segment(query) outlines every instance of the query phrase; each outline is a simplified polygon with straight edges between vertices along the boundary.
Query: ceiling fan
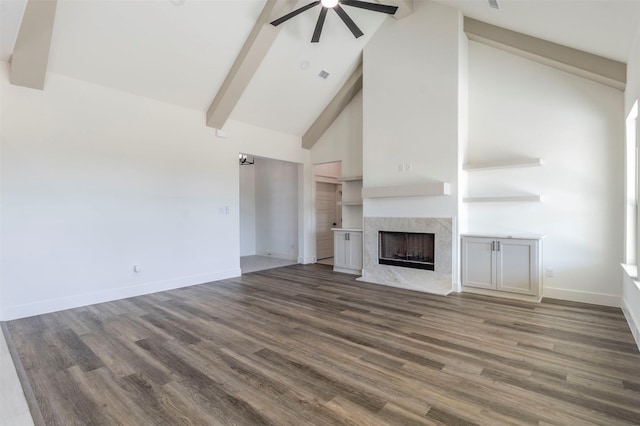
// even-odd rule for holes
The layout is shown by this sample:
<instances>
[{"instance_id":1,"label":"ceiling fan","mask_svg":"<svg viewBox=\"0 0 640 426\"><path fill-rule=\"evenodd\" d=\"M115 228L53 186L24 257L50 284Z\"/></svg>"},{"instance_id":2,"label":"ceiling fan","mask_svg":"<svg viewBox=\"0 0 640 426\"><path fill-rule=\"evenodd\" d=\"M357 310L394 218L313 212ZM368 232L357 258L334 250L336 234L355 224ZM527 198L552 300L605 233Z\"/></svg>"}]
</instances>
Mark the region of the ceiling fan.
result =
<instances>
[{"instance_id":1,"label":"ceiling fan","mask_svg":"<svg viewBox=\"0 0 640 426\"><path fill-rule=\"evenodd\" d=\"M341 6L342 5L349 6L392 15L396 13L398 7L379 4L356 0L320 0L312 2L289 13L271 22L271 25L277 26L298 15L318 5L322 6L311 41L313 43L319 42L326 16L329 9L333 9L347 26L356 38L361 37L363 33L351 18L347 14Z\"/></svg>"}]
</instances>

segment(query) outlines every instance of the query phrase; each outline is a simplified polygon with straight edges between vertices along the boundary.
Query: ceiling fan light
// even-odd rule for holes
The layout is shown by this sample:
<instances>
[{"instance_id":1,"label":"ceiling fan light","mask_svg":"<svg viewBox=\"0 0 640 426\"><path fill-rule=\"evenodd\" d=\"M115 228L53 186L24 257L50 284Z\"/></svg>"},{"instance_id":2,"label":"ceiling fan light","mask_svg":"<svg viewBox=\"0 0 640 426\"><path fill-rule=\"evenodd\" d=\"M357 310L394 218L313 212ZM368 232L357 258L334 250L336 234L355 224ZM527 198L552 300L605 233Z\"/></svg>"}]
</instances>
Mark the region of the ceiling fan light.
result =
<instances>
[{"instance_id":1,"label":"ceiling fan light","mask_svg":"<svg viewBox=\"0 0 640 426\"><path fill-rule=\"evenodd\" d=\"M321 2L322 6L328 8L332 8L336 6L339 2L339 0L321 0Z\"/></svg>"}]
</instances>

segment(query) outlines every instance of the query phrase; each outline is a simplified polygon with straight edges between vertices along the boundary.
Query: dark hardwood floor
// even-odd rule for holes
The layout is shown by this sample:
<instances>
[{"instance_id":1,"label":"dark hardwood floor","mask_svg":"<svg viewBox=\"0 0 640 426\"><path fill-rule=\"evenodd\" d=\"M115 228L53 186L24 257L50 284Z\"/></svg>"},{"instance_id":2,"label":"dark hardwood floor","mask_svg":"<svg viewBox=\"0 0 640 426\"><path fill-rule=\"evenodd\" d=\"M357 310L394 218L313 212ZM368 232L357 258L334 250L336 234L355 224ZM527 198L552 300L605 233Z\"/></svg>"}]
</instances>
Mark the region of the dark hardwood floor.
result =
<instances>
[{"instance_id":1,"label":"dark hardwood floor","mask_svg":"<svg viewBox=\"0 0 640 426\"><path fill-rule=\"evenodd\" d=\"M535 304L464 294L443 297L356 282L352 276L337 274L324 265L297 265L250 274L234 279L13 321L6 324L40 410L35 419L49 425L171 425L182 424L205 425L289 425L392 424L498 425L503 424L586 425L640 424L640 355L620 309L549 300Z\"/></svg>"}]
</instances>

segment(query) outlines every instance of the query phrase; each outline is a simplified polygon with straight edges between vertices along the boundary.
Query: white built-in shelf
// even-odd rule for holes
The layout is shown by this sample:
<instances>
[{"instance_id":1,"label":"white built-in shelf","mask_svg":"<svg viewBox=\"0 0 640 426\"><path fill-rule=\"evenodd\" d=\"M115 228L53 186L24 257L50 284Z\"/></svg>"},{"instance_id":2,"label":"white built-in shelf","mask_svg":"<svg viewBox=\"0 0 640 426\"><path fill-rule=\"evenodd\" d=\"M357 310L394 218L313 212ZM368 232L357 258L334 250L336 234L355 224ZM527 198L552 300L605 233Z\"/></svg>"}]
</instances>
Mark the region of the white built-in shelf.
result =
<instances>
[{"instance_id":1,"label":"white built-in shelf","mask_svg":"<svg viewBox=\"0 0 640 426\"><path fill-rule=\"evenodd\" d=\"M435 183L428 183L386 187L374 187L362 188L362 197L366 198L406 197L423 196L431 196L450 195L450 185L446 182L437 182Z\"/></svg>"},{"instance_id":2,"label":"white built-in shelf","mask_svg":"<svg viewBox=\"0 0 640 426\"><path fill-rule=\"evenodd\" d=\"M362 200L358 201L343 201L337 202L337 205L342 206L362 206L363 204Z\"/></svg>"},{"instance_id":3,"label":"white built-in shelf","mask_svg":"<svg viewBox=\"0 0 640 426\"><path fill-rule=\"evenodd\" d=\"M317 182L334 184L338 184L338 182L337 178L333 176L319 175L315 175L315 181Z\"/></svg>"},{"instance_id":4,"label":"white built-in shelf","mask_svg":"<svg viewBox=\"0 0 640 426\"><path fill-rule=\"evenodd\" d=\"M363 180L363 176L340 176L342 177L338 177L337 180L339 182L350 182L361 181Z\"/></svg>"},{"instance_id":5,"label":"white built-in shelf","mask_svg":"<svg viewBox=\"0 0 640 426\"><path fill-rule=\"evenodd\" d=\"M541 202L541 195L526 195L524 196L504 196L482 197L469 197L463 198L463 202L468 203L482 203L505 202Z\"/></svg>"},{"instance_id":6,"label":"white built-in shelf","mask_svg":"<svg viewBox=\"0 0 640 426\"><path fill-rule=\"evenodd\" d=\"M532 167L541 166L543 161L539 158L531 158L529 159L525 159L505 160L488 162L478 163L468 163L463 166L463 170L471 172L472 171L477 171L501 169L517 168Z\"/></svg>"}]
</instances>

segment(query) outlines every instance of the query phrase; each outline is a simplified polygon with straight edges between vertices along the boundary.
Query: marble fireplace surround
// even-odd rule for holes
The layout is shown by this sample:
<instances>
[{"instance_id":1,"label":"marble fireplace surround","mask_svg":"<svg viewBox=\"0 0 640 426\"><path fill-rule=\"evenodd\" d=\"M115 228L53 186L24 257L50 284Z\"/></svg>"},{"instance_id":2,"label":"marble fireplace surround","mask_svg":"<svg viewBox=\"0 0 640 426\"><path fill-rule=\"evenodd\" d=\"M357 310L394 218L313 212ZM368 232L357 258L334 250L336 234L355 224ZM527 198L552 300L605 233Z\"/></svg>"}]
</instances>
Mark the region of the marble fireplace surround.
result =
<instances>
[{"instance_id":1,"label":"marble fireplace surround","mask_svg":"<svg viewBox=\"0 0 640 426\"><path fill-rule=\"evenodd\" d=\"M363 228L363 264L362 277L357 280L378 284L437 294L446 295L453 291L452 257L453 253L453 218L397 217L364 217ZM378 264L378 231L430 233L435 234L435 248L434 271L415 269Z\"/></svg>"}]
</instances>

